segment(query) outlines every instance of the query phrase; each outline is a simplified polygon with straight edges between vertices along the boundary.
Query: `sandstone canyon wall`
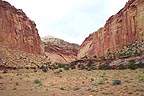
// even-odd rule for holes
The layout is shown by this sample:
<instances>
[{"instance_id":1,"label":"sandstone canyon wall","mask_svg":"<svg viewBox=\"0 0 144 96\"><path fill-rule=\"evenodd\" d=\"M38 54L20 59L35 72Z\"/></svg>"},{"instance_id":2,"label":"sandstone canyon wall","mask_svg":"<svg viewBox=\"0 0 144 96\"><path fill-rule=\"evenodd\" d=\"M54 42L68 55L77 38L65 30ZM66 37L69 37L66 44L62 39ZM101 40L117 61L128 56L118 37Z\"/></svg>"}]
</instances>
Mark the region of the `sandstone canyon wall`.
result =
<instances>
[{"instance_id":1,"label":"sandstone canyon wall","mask_svg":"<svg viewBox=\"0 0 144 96\"><path fill-rule=\"evenodd\" d=\"M39 36L38 31L36 28L36 24L28 18L25 14L21 9L17 9L9 4L8 2L0 0L0 46L5 46L3 47L9 48L13 50L17 50L29 53L42 55L44 50L43 50L41 41Z\"/></svg>"},{"instance_id":2,"label":"sandstone canyon wall","mask_svg":"<svg viewBox=\"0 0 144 96\"><path fill-rule=\"evenodd\" d=\"M38 31L36 28L36 24L28 18L22 10L18 9L17 9L8 3L8 2L0 0L0 68L10 67L11 68L23 67L30 66L28 67L34 66L38 66L43 64L49 61L43 56L44 54L44 47L42 42L39 36Z\"/></svg>"},{"instance_id":3,"label":"sandstone canyon wall","mask_svg":"<svg viewBox=\"0 0 144 96\"><path fill-rule=\"evenodd\" d=\"M94 56L99 57L110 54L116 54L120 51L127 46L136 42L140 42L144 40L144 0L129 0L125 7L120 10L117 14L110 17L106 22L106 23L102 29L101 27L98 31L91 34L86 38L80 47L79 51L77 56L78 56L79 59L85 56L92 57Z\"/></svg>"},{"instance_id":4,"label":"sandstone canyon wall","mask_svg":"<svg viewBox=\"0 0 144 96\"><path fill-rule=\"evenodd\" d=\"M62 63L64 64L72 61L75 60L76 57L78 52L79 46L78 44L70 43L65 41L61 39L50 36L45 36L47 37L42 38L42 42L43 41L45 46L45 50L46 54L52 63L56 62L58 63Z\"/></svg>"}]
</instances>

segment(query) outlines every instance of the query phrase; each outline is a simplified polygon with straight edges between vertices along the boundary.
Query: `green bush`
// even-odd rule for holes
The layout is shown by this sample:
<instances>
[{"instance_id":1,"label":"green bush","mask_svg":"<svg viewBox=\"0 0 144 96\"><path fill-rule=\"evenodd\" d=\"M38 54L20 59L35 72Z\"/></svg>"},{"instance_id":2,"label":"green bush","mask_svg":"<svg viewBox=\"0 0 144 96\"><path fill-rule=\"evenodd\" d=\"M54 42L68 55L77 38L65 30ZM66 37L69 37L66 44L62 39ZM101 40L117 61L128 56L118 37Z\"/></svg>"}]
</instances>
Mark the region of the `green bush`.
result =
<instances>
[{"instance_id":1,"label":"green bush","mask_svg":"<svg viewBox=\"0 0 144 96\"><path fill-rule=\"evenodd\" d=\"M87 65L87 67L88 67L92 66L93 62L91 61L89 61Z\"/></svg>"},{"instance_id":2,"label":"green bush","mask_svg":"<svg viewBox=\"0 0 144 96\"><path fill-rule=\"evenodd\" d=\"M69 64L60 64L56 65L58 70L58 68L63 68L65 70L69 70Z\"/></svg>"},{"instance_id":3,"label":"green bush","mask_svg":"<svg viewBox=\"0 0 144 96\"><path fill-rule=\"evenodd\" d=\"M70 67L71 69L75 69L76 67L75 68L75 63L70 63Z\"/></svg>"},{"instance_id":4,"label":"green bush","mask_svg":"<svg viewBox=\"0 0 144 96\"><path fill-rule=\"evenodd\" d=\"M104 78L103 80L102 78L99 82L99 84L104 84L105 82Z\"/></svg>"},{"instance_id":5,"label":"green bush","mask_svg":"<svg viewBox=\"0 0 144 96\"><path fill-rule=\"evenodd\" d=\"M96 70L96 68L93 63L94 62L90 61L87 63L87 68L85 68L89 71L94 70Z\"/></svg>"},{"instance_id":6,"label":"green bush","mask_svg":"<svg viewBox=\"0 0 144 96\"><path fill-rule=\"evenodd\" d=\"M35 81L34 79L34 84L40 84L42 82L40 80L36 79Z\"/></svg>"},{"instance_id":7,"label":"green bush","mask_svg":"<svg viewBox=\"0 0 144 96\"><path fill-rule=\"evenodd\" d=\"M144 82L144 76L140 76L140 81Z\"/></svg>"},{"instance_id":8,"label":"green bush","mask_svg":"<svg viewBox=\"0 0 144 96\"><path fill-rule=\"evenodd\" d=\"M137 69L135 64L128 64L128 68L132 70L133 70Z\"/></svg>"},{"instance_id":9,"label":"green bush","mask_svg":"<svg viewBox=\"0 0 144 96\"><path fill-rule=\"evenodd\" d=\"M58 65L56 64L54 65L49 66L50 69L58 69Z\"/></svg>"},{"instance_id":10,"label":"green bush","mask_svg":"<svg viewBox=\"0 0 144 96\"><path fill-rule=\"evenodd\" d=\"M144 63L140 62L139 61L138 67L140 68L144 68Z\"/></svg>"},{"instance_id":11,"label":"green bush","mask_svg":"<svg viewBox=\"0 0 144 96\"><path fill-rule=\"evenodd\" d=\"M78 67L79 70L81 70L85 69L85 66L83 64L79 64Z\"/></svg>"},{"instance_id":12,"label":"green bush","mask_svg":"<svg viewBox=\"0 0 144 96\"><path fill-rule=\"evenodd\" d=\"M114 80L112 84L115 85L120 85L121 84L121 80Z\"/></svg>"},{"instance_id":13,"label":"green bush","mask_svg":"<svg viewBox=\"0 0 144 96\"><path fill-rule=\"evenodd\" d=\"M137 69L137 67L135 63L136 63L135 60L130 60L128 66L129 69L133 70Z\"/></svg>"},{"instance_id":14,"label":"green bush","mask_svg":"<svg viewBox=\"0 0 144 96\"><path fill-rule=\"evenodd\" d=\"M91 66L86 69L89 71L96 70L96 67L95 66Z\"/></svg>"},{"instance_id":15,"label":"green bush","mask_svg":"<svg viewBox=\"0 0 144 96\"><path fill-rule=\"evenodd\" d=\"M57 67L60 68L65 68L65 64L58 64Z\"/></svg>"},{"instance_id":16,"label":"green bush","mask_svg":"<svg viewBox=\"0 0 144 96\"><path fill-rule=\"evenodd\" d=\"M48 67L47 69L46 67L42 69L43 72L47 72L48 71Z\"/></svg>"},{"instance_id":17,"label":"green bush","mask_svg":"<svg viewBox=\"0 0 144 96\"><path fill-rule=\"evenodd\" d=\"M34 84L39 84L37 85L42 86L42 82L40 80L36 79L35 81L34 79Z\"/></svg>"},{"instance_id":18,"label":"green bush","mask_svg":"<svg viewBox=\"0 0 144 96\"><path fill-rule=\"evenodd\" d=\"M61 87L60 90L65 90L65 88Z\"/></svg>"},{"instance_id":19,"label":"green bush","mask_svg":"<svg viewBox=\"0 0 144 96\"><path fill-rule=\"evenodd\" d=\"M64 70L69 70L69 65L67 63L64 67Z\"/></svg>"},{"instance_id":20,"label":"green bush","mask_svg":"<svg viewBox=\"0 0 144 96\"><path fill-rule=\"evenodd\" d=\"M119 66L119 70L123 70L126 69L125 66L126 65L120 64Z\"/></svg>"},{"instance_id":21,"label":"green bush","mask_svg":"<svg viewBox=\"0 0 144 96\"><path fill-rule=\"evenodd\" d=\"M130 60L129 63L131 63L135 64L137 62L134 60Z\"/></svg>"},{"instance_id":22,"label":"green bush","mask_svg":"<svg viewBox=\"0 0 144 96\"><path fill-rule=\"evenodd\" d=\"M43 65L39 68L44 72L47 72L48 71L48 67Z\"/></svg>"},{"instance_id":23,"label":"green bush","mask_svg":"<svg viewBox=\"0 0 144 96\"><path fill-rule=\"evenodd\" d=\"M101 64L103 65L99 65L99 69L102 70L109 70L110 68L109 64Z\"/></svg>"}]
</instances>

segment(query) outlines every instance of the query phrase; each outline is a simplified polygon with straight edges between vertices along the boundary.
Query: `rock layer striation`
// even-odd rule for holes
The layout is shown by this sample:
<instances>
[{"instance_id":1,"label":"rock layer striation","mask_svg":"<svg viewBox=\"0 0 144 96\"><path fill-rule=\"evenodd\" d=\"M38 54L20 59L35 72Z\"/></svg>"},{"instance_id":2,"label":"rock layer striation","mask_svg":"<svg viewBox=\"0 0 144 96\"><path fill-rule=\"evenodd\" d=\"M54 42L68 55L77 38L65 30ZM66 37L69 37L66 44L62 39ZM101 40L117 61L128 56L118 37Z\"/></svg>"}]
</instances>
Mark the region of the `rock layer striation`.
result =
<instances>
[{"instance_id":1,"label":"rock layer striation","mask_svg":"<svg viewBox=\"0 0 144 96\"><path fill-rule=\"evenodd\" d=\"M41 39L40 39L37 28L36 29L36 24L28 18L25 14L21 9L17 9L9 4L8 2L0 0L0 45L2 46L6 46L4 47L9 48L13 50L17 50L29 53L42 55L44 52L42 45Z\"/></svg>"},{"instance_id":2,"label":"rock layer striation","mask_svg":"<svg viewBox=\"0 0 144 96\"><path fill-rule=\"evenodd\" d=\"M61 39L50 36L45 36L47 37L42 38L43 43L44 41L46 55L49 57L50 61L54 63L54 62L61 63L65 63L75 60L76 57L78 52L79 46L78 44L70 43L65 41Z\"/></svg>"},{"instance_id":3,"label":"rock layer striation","mask_svg":"<svg viewBox=\"0 0 144 96\"><path fill-rule=\"evenodd\" d=\"M78 56L79 59L86 56L89 57L99 57L104 56L110 54L116 54L122 50L123 49L127 49L124 47L127 47L132 44L138 42L140 42L144 40L144 0L130 0L126 3L125 7L120 10L117 14L110 17L106 22L106 23L103 28L101 28L97 31L89 35L84 41L80 47L79 51L77 56Z\"/></svg>"}]
</instances>

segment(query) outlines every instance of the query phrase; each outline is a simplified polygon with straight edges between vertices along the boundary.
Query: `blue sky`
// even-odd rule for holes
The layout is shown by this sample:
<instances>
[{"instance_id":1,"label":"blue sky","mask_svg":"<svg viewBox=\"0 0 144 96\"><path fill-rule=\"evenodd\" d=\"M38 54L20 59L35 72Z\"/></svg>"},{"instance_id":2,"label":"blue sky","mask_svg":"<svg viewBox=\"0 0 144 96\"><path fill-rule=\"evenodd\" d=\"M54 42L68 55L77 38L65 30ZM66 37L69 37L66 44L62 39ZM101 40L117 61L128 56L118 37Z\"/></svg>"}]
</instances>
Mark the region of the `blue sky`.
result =
<instances>
[{"instance_id":1,"label":"blue sky","mask_svg":"<svg viewBox=\"0 0 144 96\"><path fill-rule=\"evenodd\" d=\"M49 35L59 38L63 39L68 42L81 44L87 36L91 33L96 31L101 27L103 27L107 19L112 15L116 14L120 9L124 7L124 6L128 0L4 0L7 1L17 8L20 9L22 9L31 20L35 21L37 28L39 31L39 35L42 37Z\"/></svg>"}]
</instances>

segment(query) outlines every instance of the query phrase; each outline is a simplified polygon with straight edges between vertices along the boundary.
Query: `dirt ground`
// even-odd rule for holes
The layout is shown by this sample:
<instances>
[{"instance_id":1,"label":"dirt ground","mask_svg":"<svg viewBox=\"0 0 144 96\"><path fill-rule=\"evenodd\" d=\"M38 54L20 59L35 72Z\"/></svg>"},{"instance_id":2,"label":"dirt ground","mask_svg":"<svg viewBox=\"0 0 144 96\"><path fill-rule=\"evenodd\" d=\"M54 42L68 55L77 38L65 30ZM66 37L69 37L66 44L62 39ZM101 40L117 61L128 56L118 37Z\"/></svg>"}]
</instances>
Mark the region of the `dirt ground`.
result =
<instances>
[{"instance_id":1,"label":"dirt ground","mask_svg":"<svg viewBox=\"0 0 144 96\"><path fill-rule=\"evenodd\" d=\"M17 71L15 70L6 72L0 71L0 96L144 96L144 69L130 70L96 70L92 71L80 70L66 70L68 71L62 70L53 70L55 71L50 70L46 73L41 71L35 72L31 69L28 69L31 71L24 70L22 69ZM122 84L118 85L113 85L113 80L120 80Z\"/></svg>"}]
</instances>

